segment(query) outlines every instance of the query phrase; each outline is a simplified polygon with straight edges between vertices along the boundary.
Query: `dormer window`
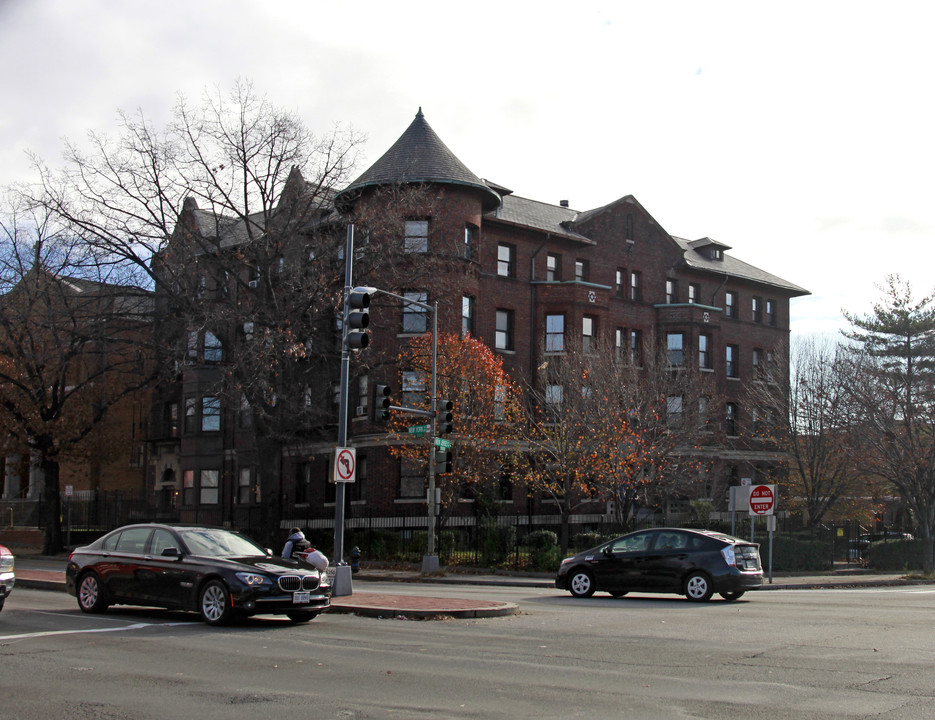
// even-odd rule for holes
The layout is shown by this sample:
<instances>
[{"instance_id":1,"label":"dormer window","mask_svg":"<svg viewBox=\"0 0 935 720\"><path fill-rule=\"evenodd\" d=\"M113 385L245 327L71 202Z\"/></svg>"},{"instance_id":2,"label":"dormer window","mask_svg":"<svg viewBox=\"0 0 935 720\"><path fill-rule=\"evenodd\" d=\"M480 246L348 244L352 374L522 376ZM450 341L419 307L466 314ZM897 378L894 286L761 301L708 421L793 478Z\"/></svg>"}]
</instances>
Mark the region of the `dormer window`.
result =
<instances>
[{"instance_id":1,"label":"dormer window","mask_svg":"<svg viewBox=\"0 0 935 720\"><path fill-rule=\"evenodd\" d=\"M709 258L713 260L717 260L719 261L723 260L723 249L713 246L709 248Z\"/></svg>"}]
</instances>

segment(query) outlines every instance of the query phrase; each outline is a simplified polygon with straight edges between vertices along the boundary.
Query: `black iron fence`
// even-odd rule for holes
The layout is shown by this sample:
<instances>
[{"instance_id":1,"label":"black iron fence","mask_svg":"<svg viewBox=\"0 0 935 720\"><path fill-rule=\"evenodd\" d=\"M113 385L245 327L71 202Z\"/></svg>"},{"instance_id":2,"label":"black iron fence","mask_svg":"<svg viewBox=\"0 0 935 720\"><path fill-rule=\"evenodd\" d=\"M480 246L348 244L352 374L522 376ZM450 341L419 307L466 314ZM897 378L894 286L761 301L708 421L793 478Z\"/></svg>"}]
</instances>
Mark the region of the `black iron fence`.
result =
<instances>
[{"instance_id":1,"label":"black iron fence","mask_svg":"<svg viewBox=\"0 0 935 720\"><path fill-rule=\"evenodd\" d=\"M137 494L119 491L89 491L62 498L61 519L65 545L85 544L112 529L133 522L155 521L225 526L242 532L275 549L284 541L290 527L298 525L317 546L329 552L333 546L333 508L301 508L300 513L288 513L285 518L273 518L268 508L257 506L238 506L232 509L204 508L160 509ZM558 515L511 514L493 517L455 516L444 519L437 530L435 549L442 564L521 570L553 570L561 558L560 541L563 529ZM840 563L860 565L868 564L879 542L909 538L903 528L869 526L854 522L842 522L805 530L796 518L778 516L775 536L781 544L780 562L798 562L805 569L824 569ZM355 547L364 561L418 563L428 549L427 519L423 509L416 505L391 517L360 513L358 507L345 514L345 553L348 558ZM692 522L689 517L648 515L624 528L609 515L573 515L567 529L569 551L581 551L626 531L658 526L703 527L759 542L765 559L768 537L765 520L758 518L753 525L748 515L722 513L704 523ZM50 507L45 498L1 503L0 512L8 514L10 525L44 527Z\"/></svg>"}]
</instances>

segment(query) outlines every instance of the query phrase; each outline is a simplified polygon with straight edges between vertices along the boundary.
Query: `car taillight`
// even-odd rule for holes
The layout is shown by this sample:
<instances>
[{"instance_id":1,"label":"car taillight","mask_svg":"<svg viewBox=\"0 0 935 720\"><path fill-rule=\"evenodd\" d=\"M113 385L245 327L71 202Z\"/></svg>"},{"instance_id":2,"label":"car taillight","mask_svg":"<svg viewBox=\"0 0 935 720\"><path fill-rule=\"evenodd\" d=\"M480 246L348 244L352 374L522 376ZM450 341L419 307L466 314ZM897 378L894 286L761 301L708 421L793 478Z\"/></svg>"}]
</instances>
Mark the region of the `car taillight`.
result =
<instances>
[{"instance_id":1,"label":"car taillight","mask_svg":"<svg viewBox=\"0 0 935 720\"><path fill-rule=\"evenodd\" d=\"M723 547L720 551L726 562L730 566L736 567L736 559L733 545L732 547L730 545Z\"/></svg>"}]
</instances>

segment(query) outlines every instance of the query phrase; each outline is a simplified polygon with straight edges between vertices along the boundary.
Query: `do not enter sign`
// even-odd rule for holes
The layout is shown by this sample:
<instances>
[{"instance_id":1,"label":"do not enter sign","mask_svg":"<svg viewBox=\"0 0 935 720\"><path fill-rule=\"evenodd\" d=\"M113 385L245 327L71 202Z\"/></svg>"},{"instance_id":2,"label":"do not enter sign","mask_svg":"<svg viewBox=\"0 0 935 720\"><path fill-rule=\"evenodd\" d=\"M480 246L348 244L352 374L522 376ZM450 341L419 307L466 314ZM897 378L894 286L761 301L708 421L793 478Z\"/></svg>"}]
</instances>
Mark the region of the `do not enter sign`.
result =
<instances>
[{"instance_id":1,"label":"do not enter sign","mask_svg":"<svg viewBox=\"0 0 935 720\"><path fill-rule=\"evenodd\" d=\"M773 515L775 504L775 485L755 485L751 487L749 505L751 515Z\"/></svg>"}]
</instances>

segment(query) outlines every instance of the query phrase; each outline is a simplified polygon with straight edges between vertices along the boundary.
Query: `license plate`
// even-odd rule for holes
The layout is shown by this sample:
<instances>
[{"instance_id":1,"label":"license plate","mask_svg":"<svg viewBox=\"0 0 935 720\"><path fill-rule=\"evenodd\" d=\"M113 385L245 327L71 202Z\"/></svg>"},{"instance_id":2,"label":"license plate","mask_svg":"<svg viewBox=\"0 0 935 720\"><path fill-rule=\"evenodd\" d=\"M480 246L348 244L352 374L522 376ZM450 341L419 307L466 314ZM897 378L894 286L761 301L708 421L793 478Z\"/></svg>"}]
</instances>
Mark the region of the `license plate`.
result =
<instances>
[{"instance_id":1,"label":"license plate","mask_svg":"<svg viewBox=\"0 0 935 720\"><path fill-rule=\"evenodd\" d=\"M293 594L293 604L308 604L310 601L310 592L297 592Z\"/></svg>"}]
</instances>

